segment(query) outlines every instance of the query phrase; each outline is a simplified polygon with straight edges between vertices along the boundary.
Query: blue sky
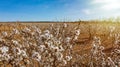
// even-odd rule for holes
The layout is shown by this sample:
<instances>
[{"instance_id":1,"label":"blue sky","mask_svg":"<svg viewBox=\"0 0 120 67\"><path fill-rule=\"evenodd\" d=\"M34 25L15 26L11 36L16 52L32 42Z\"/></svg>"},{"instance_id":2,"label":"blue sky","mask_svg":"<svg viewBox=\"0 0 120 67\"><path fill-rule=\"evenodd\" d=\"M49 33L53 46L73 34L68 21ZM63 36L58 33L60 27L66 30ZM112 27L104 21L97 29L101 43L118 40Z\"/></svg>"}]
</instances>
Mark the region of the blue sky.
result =
<instances>
[{"instance_id":1,"label":"blue sky","mask_svg":"<svg viewBox=\"0 0 120 67\"><path fill-rule=\"evenodd\" d=\"M119 6L120 0L0 0L0 21L72 21L81 19L82 20L87 20L98 19L110 17L115 17L120 16L120 4Z\"/></svg>"}]
</instances>

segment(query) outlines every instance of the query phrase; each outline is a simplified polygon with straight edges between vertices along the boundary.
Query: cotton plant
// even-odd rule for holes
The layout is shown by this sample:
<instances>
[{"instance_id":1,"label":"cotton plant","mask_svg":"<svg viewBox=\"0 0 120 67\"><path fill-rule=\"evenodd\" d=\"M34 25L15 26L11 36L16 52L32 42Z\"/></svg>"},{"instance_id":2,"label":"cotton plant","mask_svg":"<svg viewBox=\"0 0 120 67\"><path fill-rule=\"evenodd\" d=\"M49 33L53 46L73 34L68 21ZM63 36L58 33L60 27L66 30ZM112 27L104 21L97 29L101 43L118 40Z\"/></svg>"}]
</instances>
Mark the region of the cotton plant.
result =
<instances>
[{"instance_id":1,"label":"cotton plant","mask_svg":"<svg viewBox=\"0 0 120 67\"><path fill-rule=\"evenodd\" d=\"M99 36L98 39L95 35L94 40L92 44L92 49L91 50L94 56L95 54L96 56L96 54L98 51L99 45L100 47L101 42Z\"/></svg>"},{"instance_id":2,"label":"cotton plant","mask_svg":"<svg viewBox=\"0 0 120 67\"><path fill-rule=\"evenodd\" d=\"M74 40L77 40L80 34L80 29L76 29L75 32Z\"/></svg>"},{"instance_id":3,"label":"cotton plant","mask_svg":"<svg viewBox=\"0 0 120 67\"><path fill-rule=\"evenodd\" d=\"M112 37L115 35L113 34L116 28L113 26L109 26L110 33L109 36Z\"/></svg>"},{"instance_id":4,"label":"cotton plant","mask_svg":"<svg viewBox=\"0 0 120 67\"><path fill-rule=\"evenodd\" d=\"M9 51L9 47L5 46L1 46L3 47L0 47L1 52L3 53L7 53Z\"/></svg>"},{"instance_id":5,"label":"cotton plant","mask_svg":"<svg viewBox=\"0 0 120 67\"><path fill-rule=\"evenodd\" d=\"M115 26L109 26L110 31L111 33L117 28Z\"/></svg>"},{"instance_id":6,"label":"cotton plant","mask_svg":"<svg viewBox=\"0 0 120 67\"><path fill-rule=\"evenodd\" d=\"M8 46L4 46L4 45L0 47L0 53L1 51L0 56L0 62L3 62L4 64L5 67L6 65L6 63L7 65L12 58L10 53L9 52L9 47Z\"/></svg>"},{"instance_id":7,"label":"cotton plant","mask_svg":"<svg viewBox=\"0 0 120 67\"><path fill-rule=\"evenodd\" d=\"M7 60L7 62L10 58L9 54L6 53L9 51L9 47L5 46L1 46L3 47L0 47L0 51L3 53L1 55L0 53L1 61L3 60Z\"/></svg>"},{"instance_id":8,"label":"cotton plant","mask_svg":"<svg viewBox=\"0 0 120 67\"><path fill-rule=\"evenodd\" d=\"M32 30L30 29L26 26L23 30L25 32L30 32Z\"/></svg>"},{"instance_id":9,"label":"cotton plant","mask_svg":"<svg viewBox=\"0 0 120 67\"><path fill-rule=\"evenodd\" d=\"M41 60L41 55L37 52L33 52L32 57L34 59L40 62Z\"/></svg>"},{"instance_id":10,"label":"cotton plant","mask_svg":"<svg viewBox=\"0 0 120 67\"><path fill-rule=\"evenodd\" d=\"M102 51L105 49L101 44L101 39L102 38L98 37L95 36L93 40L93 42L91 46L92 46L91 53L86 55L89 55L89 59L88 57L89 61L89 62L88 66L93 67L95 66L100 67L104 67L108 66L113 67L118 67L120 58L119 53L119 49L118 48L114 49L113 50L111 53L110 55L109 53L109 56L105 53Z\"/></svg>"},{"instance_id":11,"label":"cotton plant","mask_svg":"<svg viewBox=\"0 0 120 67\"><path fill-rule=\"evenodd\" d=\"M90 60L88 61L90 61L89 65L92 67L94 67L94 65L99 66L101 65L102 67L106 66L106 64L105 60L106 54L103 52L104 48L105 47L101 46L101 42L100 37L96 37L95 35L94 40L92 44L92 47L90 55Z\"/></svg>"},{"instance_id":12,"label":"cotton plant","mask_svg":"<svg viewBox=\"0 0 120 67\"><path fill-rule=\"evenodd\" d=\"M73 29L71 32L67 30L68 28L68 26L66 23L59 25L53 25L48 28L41 30L39 27L35 26L24 25L24 27L20 29L16 28L15 27L17 26L13 26L14 28L9 34L10 34L8 37L8 34L5 30L2 34L3 35L0 39L0 40L3 44L0 48L1 53L0 54L0 61L4 61L5 59L8 64L10 60L10 64L14 66L13 67L19 66L21 67L25 65L25 63L30 64L28 65L34 66L33 60L37 61L38 63L44 67L48 67L59 66L65 66L69 64L70 62L72 65L72 61L71 61L73 58L72 51L75 39L76 40L77 40L80 34L80 29ZM24 63L24 65L21 64L22 60ZM9 39L5 39L6 35ZM15 37L17 36L21 36L19 38ZM25 60L26 58L26 62ZM5 42L7 43L4 43Z\"/></svg>"},{"instance_id":13,"label":"cotton plant","mask_svg":"<svg viewBox=\"0 0 120 67\"><path fill-rule=\"evenodd\" d=\"M2 35L5 37L9 34L5 31L6 32L2 32Z\"/></svg>"},{"instance_id":14,"label":"cotton plant","mask_svg":"<svg viewBox=\"0 0 120 67\"><path fill-rule=\"evenodd\" d=\"M16 28L14 28L12 32L15 34L20 34L19 30Z\"/></svg>"},{"instance_id":15,"label":"cotton plant","mask_svg":"<svg viewBox=\"0 0 120 67\"><path fill-rule=\"evenodd\" d=\"M113 61L110 57L106 58L108 59L108 65L112 67L117 67Z\"/></svg>"},{"instance_id":16,"label":"cotton plant","mask_svg":"<svg viewBox=\"0 0 120 67\"><path fill-rule=\"evenodd\" d=\"M42 44L45 44L45 46L44 47L42 47L41 46L39 48L42 48L40 51L45 51L43 52L43 56L45 54L46 55L46 52L48 52L49 51L49 56L47 56L46 58L50 57L49 58L52 58L52 59L48 59L52 61L52 59L55 60L53 62L61 62L61 63L64 62L64 61L61 60L67 60L70 61L73 58L70 56L70 57L68 56L68 58L64 58L62 54L64 53L65 50L64 47L62 46L63 45L62 42L65 42L61 39L61 37L58 37L58 35L57 36L53 34L55 33L55 31L54 32L52 32L48 30L43 31L43 33L41 33L40 37L41 39L40 40L42 40L42 42L44 42L44 43L38 43L42 45ZM60 26L58 26L56 29L53 30L56 30L57 34L59 34L60 35L60 30L61 30ZM70 40L65 43L69 43L70 41ZM61 32L61 35L65 36ZM67 36L66 39L70 39ZM55 63L51 65L57 65ZM71 45L71 44L66 44L66 45ZM47 62L47 60L42 62ZM53 29L53 28L50 28L50 29ZM51 63L50 61L49 63ZM43 50L43 49L45 49ZM44 57L46 57L44 56ZM44 64L45 65L45 63ZM64 30L63 31L64 31ZM78 34L77 34L78 35ZM72 47L71 47L72 48ZM42 56L41 56L42 57ZM67 61L66 61L67 62ZM66 63L65 64L66 64ZM62 65L62 64L61 64Z\"/></svg>"}]
</instances>

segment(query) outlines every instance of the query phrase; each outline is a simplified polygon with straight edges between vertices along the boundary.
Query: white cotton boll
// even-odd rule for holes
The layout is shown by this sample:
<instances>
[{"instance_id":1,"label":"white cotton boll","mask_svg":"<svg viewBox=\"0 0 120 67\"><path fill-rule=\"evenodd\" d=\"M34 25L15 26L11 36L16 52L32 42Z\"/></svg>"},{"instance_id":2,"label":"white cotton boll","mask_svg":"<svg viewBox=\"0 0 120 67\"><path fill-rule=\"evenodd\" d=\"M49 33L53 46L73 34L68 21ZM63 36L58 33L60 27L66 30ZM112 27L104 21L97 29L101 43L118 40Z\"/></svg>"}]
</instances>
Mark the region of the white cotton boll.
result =
<instances>
[{"instance_id":1,"label":"white cotton boll","mask_svg":"<svg viewBox=\"0 0 120 67\"><path fill-rule=\"evenodd\" d=\"M114 51L119 54L120 54L120 50L116 49Z\"/></svg>"},{"instance_id":2,"label":"white cotton boll","mask_svg":"<svg viewBox=\"0 0 120 67\"><path fill-rule=\"evenodd\" d=\"M45 45L40 45L41 49L44 49L45 47Z\"/></svg>"},{"instance_id":3,"label":"white cotton boll","mask_svg":"<svg viewBox=\"0 0 120 67\"><path fill-rule=\"evenodd\" d=\"M118 40L117 40L113 43L117 45L118 44Z\"/></svg>"},{"instance_id":4,"label":"white cotton boll","mask_svg":"<svg viewBox=\"0 0 120 67\"><path fill-rule=\"evenodd\" d=\"M110 57L108 57L109 65L110 63L111 67L116 67L115 63L114 63Z\"/></svg>"},{"instance_id":5,"label":"white cotton boll","mask_svg":"<svg viewBox=\"0 0 120 67\"><path fill-rule=\"evenodd\" d=\"M41 55L38 55L36 60L39 61L41 61Z\"/></svg>"},{"instance_id":6,"label":"white cotton boll","mask_svg":"<svg viewBox=\"0 0 120 67\"><path fill-rule=\"evenodd\" d=\"M17 29L13 29L13 32L16 34L20 34L19 30Z\"/></svg>"},{"instance_id":7,"label":"white cotton boll","mask_svg":"<svg viewBox=\"0 0 120 67\"><path fill-rule=\"evenodd\" d=\"M54 35L50 34L50 37L53 38L53 36Z\"/></svg>"},{"instance_id":8,"label":"white cotton boll","mask_svg":"<svg viewBox=\"0 0 120 67\"><path fill-rule=\"evenodd\" d=\"M26 51L22 50L21 49L21 53L23 57L27 57Z\"/></svg>"},{"instance_id":9,"label":"white cotton boll","mask_svg":"<svg viewBox=\"0 0 120 67\"><path fill-rule=\"evenodd\" d=\"M44 34L46 39L50 39L51 37L52 36L48 33L46 33Z\"/></svg>"},{"instance_id":10,"label":"white cotton boll","mask_svg":"<svg viewBox=\"0 0 120 67\"><path fill-rule=\"evenodd\" d=\"M59 48L56 46L52 46L53 49L59 51Z\"/></svg>"},{"instance_id":11,"label":"white cotton boll","mask_svg":"<svg viewBox=\"0 0 120 67\"><path fill-rule=\"evenodd\" d=\"M77 40L78 38L78 36L74 36L74 40Z\"/></svg>"},{"instance_id":12,"label":"white cotton boll","mask_svg":"<svg viewBox=\"0 0 120 67\"><path fill-rule=\"evenodd\" d=\"M10 61L10 56L7 54L4 55L4 60L8 61L9 59Z\"/></svg>"},{"instance_id":13,"label":"white cotton boll","mask_svg":"<svg viewBox=\"0 0 120 67\"><path fill-rule=\"evenodd\" d=\"M14 49L14 52L18 54L16 55L20 55L21 53L20 47L19 49L18 47Z\"/></svg>"},{"instance_id":14,"label":"white cotton boll","mask_svg":"<svg viewBox=\"0 0 120 67\"><path fill-rule=\"evenodd\" d=\"M48 47L51 48L53 47L53 42L51 41L46 42L44 43L47 44Z\"/></svg>"},{"instance_id":15,"label":"white cotton boll","mask_svg":"<svg viewBox=\"0 0 120 67\"><path fill-rule=\"evenodd\" d=\"M92 45L93 48L97 46L96 45L94 41Z\"/></svg>"},{"instance_id":16,"label":"white cotton boll","mask_svg":"<svg viewBox=\"0 0 120 67\"><path fill-rule=\"evenodd\" d=\"M72 56L66 56L66 60L69 61L72 59Z\"/></svg>"},{"instance_id":17,"label":"white cotton boll","mask_svg":"<svg viewBox=\"0 0 120 67\"><path fill-rule=\"evenodd\" d=\"M95 35L93 43L95 44L99 44L100 46L101 42L100 37L96 37Z\"/></svg>"},{"instance_id":18,"label":"white cotton boll","mask_svg":"<svg viewBox=\"0 0 120 67\"><path fill-rule=\"evenodd\" d=\"M41 30L37 28L36 31L40 34L41 34Z\"/></svg>"},{"instance_id":19,"label":"white cotton boll","mask_svg":"<svg viewBox=\"0 0 120 67\"><path fill-rule=\"evenodd\" d=\"M9 48L10 47L4 46L3 45L0 49L2 53L4 53L8 52Z\"/></svg>"},{"instance_id":20,"label":"white cotton boll","mask_svg":"<svg viewBox=\"0 0 120 67\"><path fill-rule=\"evenodd\" d=\"M97 38L95 35L94 37L95 41Z\"/></svg>"},{"instance_id":21,"label":"white cotton boll","mask_svg":"<svg viewBox=\"0 0 120 67\"><path fill-rule=\"evenodd\" d=\"M46 50L45 53L48 54L48 50Z\"/></svg>"},{"instance_id":22,"label":"white cotton boll","mask_svg":"<svg viewBox=\"0 0 120 67\"><path fill-rule=\"evenodd\" d=\"M59 51L64 51L64 47L63 49L62 45L59 46Z\"/></svg>"},{"instance_id":23,"label":"white cotton boll","mask_svg":"<svg viewBox=\"0 0 120 67\"><path fill-rule=\"evenodd\" d=\"M31 30L28 28L26 28L26 31L30 32Z\"/></svg>"},{"instance_id":24,"label":"white cotton boll","mask_svg":"<svg viewBox=\"0 0 120 67\"><path fill-rule=\"evenodd\" d=\"M2 32L3 37L4 36L7 36L9 34L6 32Z\"/></svg>"},{"instance_id":25,"label":"white cotton boll","mask_svg":"<svg viewBox=\"0 0 120 67\"><path fill-rule=\"evenodd\" d=\"M37 60L38 61L42 60L41 59L41 54L40 56L38 52L33 52L32 57L33 58Z\"/></svg>"},{"instance_id":26,"label":"white cotton boll","mask_svg":"<svg viewBox=\"0 0 120 67\"><path fill-rule=\"evenodd\" d=\"M105 67L106 64L105 59L106 58L102 58L102 67Z\"/></svg>"},{"instance_id":27,"label":"white cotton boll","mask_svg":"<svg viewBox=\"0 0 120 67\"><path fill-rule=\"evenodd\" d=\"M36 29L39 34L41 34L41 30L37 28L38 29Z\"/></svg>"},{"instance_id":28,"label":"white cotton boll","mask_svg":"<svg viewBox=\"0 0 120 67\"><path fill-rule=\"evenodd\" d=\"M44 33L50 33L50 31L49 30L45 30Z\"/></svg>"},{"instance_id":29,"label":"white cotton boll","mask_svg":"<svg viewBox=\"0 0 120 67\"><path fill-rule=\"evenodd\" d=\"M67 63L67 61L65 60L63 60L63 65L66 65Z\"/></svg>"},{"instance_id":30,"label":"white cotton boll","mask_svg":"<svg viewBox=\"0 0 120 67\"><path fill-rule=\"evenodd\" d=\"M26 32L30 32L31 30L27 27L25 27L24 30Z\"/></svg>"},{"instance_id":31,"label":"white cotton boll","mask_svg":"<svg viewBox=\"0 0 120 67\"><path fill-rule=\"evenodd\" d=\"M30 64L30 61L28 60L26 60L27 64Z\"/></svg>"},{"instance_id":32,"label":"white cotton boll","mask_svg":"<svg viewBox=\"0 0 120 67\"><path fill-rule=\"evenodd\" d=\"M104 47L102 46L99 47L101 48L99 49L104 50Z\"/></svg>"},{"instance_id":33,"label":"white cotton boll","mask_svg":"<svg viewBox=\"0 0 120 67\"><path fill-rule=\"evenodd\" d=\"M35 32L31 32L31 35L35 35Z\"/></svg>"},{"instance_id":34,"label":"white cotton boll","mask_svg":"<svg viewBox=\"0 0 120 67\"><path fill-rule=\"evenodd\" d=\"M115 29L115 27L113 26L111 26L109 27L111 32L113 32Z\"/></svg>"},{"instance_id":35,"label":"white cotton boll","mask_svg":"<svg viewBox=\"0 0 120 67\"><path fill-rule=\"evenodd\" d=\"M80 34L80 29L76 30L75 31L75 35L79 36Z\"/></svg>"},{"instance_id":36,"label":"white cotton boll","mask_svg":"<svg viewBox=\"0 0 120 67\"><path fill-rule=\"evenodd\" d=\"M65 28L68 26L65 22L64 25Z\"/></svg>"},{"instance_id":37,"label":"white cotton boll","mask_svg":"<svg viewBox=\"0 0 120 67\"><path fill-rule=\"evenodd\" d=\"M45 45L41 45L37 48L39 48L42 53L45 49L46 48Z\"/></svg>"},{"instance_id":38,"label":"white cotton boll","mask_svg":"<svg viewBox=\"0 0 120 67\"><path fill-rule=\"evenodd\" d=\"M39 54L40 53L36 52L33 51L32 57L33 57Z\"/></svg>"},{"instance_id":39,"label":"white cotton boll","mask_svg":"<svg viewBox=\"0 0 120 67\"><path fill-rule=\"evenodd\" d=\"M55 26L53 25L55 24L51 24L51 27Z\"/></svg>"},{"instance_id":40,"label":"white cotton boll","mask_svg":"<svg viewBox=\"0 0 120 67\"><path fill-rule=\"evenodd\" d=\"M20 44L17 42L19 41L14 40L11 41L16 45Z\"/></svg>"},{"instance_id":41,"label":"white cotton boll","mask_svg":"<svg viewBox=\"0 0 120 67\"><path fill-rule=\"evenodd\" d=\"M61 44L61 41L59 40L54 41L57 43L55 44Z\"/></svg>"},{"instance_id":42,"label":"white cotton boll","mask_svg":"<svg viewBox=\"0 0 120 67\"><path fill-rule=\"evenodd\" d=\"M40 39L45 38L45 35L40 35Z\"/></svg>"},{"instance_id":43,"label":"white cotton boll","mask_svg":"<svg viewBox=\"0 0 120 67\"><path fill-rule=\"evenodd\" d=\"M73 46L71 45L69 45L69 47L71 50Z\"/></svg>"},{"instance_id":44,"label":"white cotton boll","mask_svg":"<svg viewBox=\"0 0 120 67\"><path fill-rule=\"evenodd\" d=\"M116 40L115 43L117 45L119 45L120 44L120 40Z\"/></svg>"},{"instance_id":45,"label":"white cotton boll","mask_svg":"<svg viewBox=\"0 0 120 67\"><path fill-rule=\"evenodd\" d=\"M69 43L71 39L70 37L66 37L66 42Z\"/></svg>"},{"instance_id":46,"label":"white cotton boll","mask_svg":"<svg viewBox=\"0 0 120 67\"><path fill-rule=\"evenodd\" d=\"M62 53L58 52L56 52L57 59L60 61L64 58L63 57Z\"/></svg>"}]
</instances>

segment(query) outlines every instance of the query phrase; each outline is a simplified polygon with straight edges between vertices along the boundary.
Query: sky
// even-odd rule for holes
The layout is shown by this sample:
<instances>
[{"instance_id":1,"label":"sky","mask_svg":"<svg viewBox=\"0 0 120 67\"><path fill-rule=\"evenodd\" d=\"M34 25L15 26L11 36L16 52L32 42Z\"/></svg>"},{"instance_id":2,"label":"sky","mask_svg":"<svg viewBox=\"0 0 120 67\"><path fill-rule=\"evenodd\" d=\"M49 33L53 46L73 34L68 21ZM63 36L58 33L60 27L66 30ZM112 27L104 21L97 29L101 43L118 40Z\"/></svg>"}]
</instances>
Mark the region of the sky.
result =
<instances>
[{"instance_id":1,"label":"sky","mask_svg":"<svg viewBox=\"0 0 120 67\"><path fill-rule=\"evenodd\" d=\"M120 16L120 0L0 0L0 21L69 21L86 20L90 20L99 19L103 18L116 17Z\"/></svg>"}]
</instances>

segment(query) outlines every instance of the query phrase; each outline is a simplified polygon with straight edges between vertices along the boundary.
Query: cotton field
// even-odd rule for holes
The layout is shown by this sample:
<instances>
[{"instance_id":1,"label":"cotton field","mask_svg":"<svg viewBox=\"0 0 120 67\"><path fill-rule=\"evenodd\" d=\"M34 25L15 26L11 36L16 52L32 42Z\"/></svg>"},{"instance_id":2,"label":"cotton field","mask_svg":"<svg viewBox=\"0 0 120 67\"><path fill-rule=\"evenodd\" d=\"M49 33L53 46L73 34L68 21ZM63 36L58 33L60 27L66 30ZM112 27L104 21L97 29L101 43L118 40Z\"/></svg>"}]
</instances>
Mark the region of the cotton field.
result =
<instances>
[{"instance_id":1,"label":"cotton field","mask_svg":"<svg viewBox=\"0 0 120 67\"><path fill-rule=\"evenodd\" d=\"M118 24L111 23L107 24L95 23L94 24L90 23L74 23L73 25L69 23L62 23L58 24L52 23L47 26L42 26L44 25L39 26L38 24L34 25L20 24L1 24L0 27L0 67L120 67L120 35L119 26L116 25Z\"/></svg>"}]
</instances>

